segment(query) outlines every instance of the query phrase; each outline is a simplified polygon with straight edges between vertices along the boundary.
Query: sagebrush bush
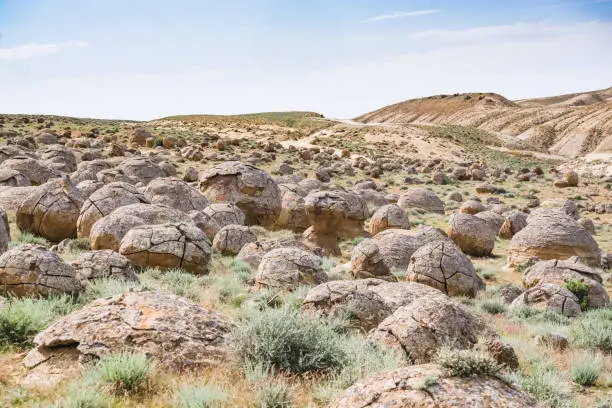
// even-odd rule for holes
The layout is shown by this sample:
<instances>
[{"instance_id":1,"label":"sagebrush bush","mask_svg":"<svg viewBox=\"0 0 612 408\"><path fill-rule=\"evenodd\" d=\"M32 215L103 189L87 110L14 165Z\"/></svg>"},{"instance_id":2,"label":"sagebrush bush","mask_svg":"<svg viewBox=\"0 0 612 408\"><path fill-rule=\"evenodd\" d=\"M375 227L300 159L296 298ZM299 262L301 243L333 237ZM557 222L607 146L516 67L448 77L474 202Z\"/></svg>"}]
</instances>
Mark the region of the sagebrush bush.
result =
<instances>
[{"instance_id":1,"label":"sagebrush bush","mask_svg":"<svg viewBox=\"0 0 612 408\"><path fill-rule=\"evenodd\" d=\"M20 231L15 239L9 242L9 249L23 244L32 244L44 246L49 248L50 244L49 241L42 237L36 235L29 232L24 231Z\"/></svg>"},{"instance_id":2,"label":"sagebrush bush","mask_svg":"<svg viewBox=\"0 0 612 408\"><path fill-rule=\"evenodd\" d=\"M184 385L174 392L172 402L172 408L223 408L228 406L228 395L223 389L212 383L207 383L202 385Z\"/></svg>"},{"instance_id":3,"label":"sagebrush bush","mask_svg":"<svg viewBox=\"0 0 612 408\"><path fill-rule=\"evenodd\" d=\"M480 309L490 314L504 314L507 308L501 299L493 298L495 299L489 299L483 300L480 304Z\"/></svg>"},{"instance_id":4,"label":"sagebrush bush","mask_svg":"<svg viewBox=\"0 0 612 408\"><path fill-rule=\"evenodd\" d=\"M251 266L247 263L241 260L233 257L229 263L229 268L236 276L240 281L244 283L248 283L252 281L255 274L255 272Z\"/></svg>"},{"instance_id":5,"label":"sagebrush bush","mask_svg":"<svg viewBox=\"0 0 612 408\"><path fill-rule=\"evenodd\" d=\"M153 371L153 363L147 359L146 355L141 353L116 353L103 356L97 364L96 369L102 382L110 386L111 391L119 393L136 393L146 389L149 384Z\"/></svg>"},{"instance_id":6,"label":"sagebrush bush","mask_svg":"<svg viewBox=\"0 0 612 408\"><path fill-rule=\"evenodd\" d=\"M64 295L63 296L37 299L31 298L12 298L8 299L7 304L4 308L0 309L0 348L12 346L23 348L29 347L33 345L33 339L36 334L45 329L55 320L61 316L70 313L75 306L71 297Z\"/></svg>"},{"instance_id":7,"label":"sagebrush bush","mask_svg":"<svg viewBox=\"0 0 612 408\"><path fill-rule=\"evenodd\" d=\"M112 405L112 399L107 396L99 390L95 388L82 388L70 393L70 395L61 401L55 404L54 408L110 408Z\"/></svg>"},{"instance_id":8,"label":"sagebrush bush","mask_svg":"<svg viewBox=\"0 0 612 408\"><path fill-rule=\"evenodd\" d=\"M163 147L163 138L161 137L155 137L152 142L152 146L153 148L158 147Z\"/></svg>"},{"instance_id":9,"label":"sagebrush bush","mask_svg":"<svg viewBox=\"0 0 612 408\"><path fill-rule=\"evenodd\" d=\"M552 408L573 408L574 404L571 390L565 382L556 371L553 364L545 360L531 361L531 367L528 372L521 374L516 372L514 381L518 387L529 393L539 402Z\"/></svg>"},{"instance_id":10,"label":"sagebrush bush","mask_svg":"<svg viewBox=\"0 0 612 408\"><path fill-rule=\"evenodd\" d=\"M588 311L578 318L574 319L569 329L568 338L571 344L579 348L594 349L598 349L607 353L612 352L612 308L602 308Z\"/></svg>"},{"instance_id":11,"label":"sagebrush bush","mask_svg":"<svg viewBox=\"0 0 612 408\"><path fill-rule=\"evenodd\" d=\"M452 376L467 377L473 375L485 375L494 376L499 373L500 368L496 361L489 355L479 350L473 349L458 350L448 347L442 347L438 353L437 358L438 363L442 366L449 369Z\"/></svg>"},{"instance_id":12,"label":"sagebrush bush","mask_svg":"<svg viewBox=\"0 0 612 408\"><path fill-rule=\"evenodd\" d=\"M342 339L338 333L334 324L327 320L306 317L302 317L298 311L287 307L278 309L266 309L246 314L233 332L233 342L237 355L244 363L261 364L276 369L293 373L338 369L348 360L341 343Z\"/></svg>"},{"instance_id":13,"label":"sagebrush bush","mask_svg":"<svg viewBox=\"0 0 612 408\"><path fill-rule=\"evenodd\" d=\"M202 291L208 284L207 277L200 276L196 276L181 269L160 270L159 268L146 268L139 276L143 290L153 290L167 292L180 296L188 298L194 301L199 301Z\"/></svg>"},{"instance_id":14,"label":"sagebrush bush","mask_svg":"<svg viewBox=\"0 0 612 408\"><path fill-rule=\"evenodd\" d=\"M591 353L582 353L575 358L571 367L571 375L572 381L585 387L589 387L595 385L600 375L603 365L603 359L598 355Z\"/></svg>"},{"instance_id":15,"label":"sagebrush bush","mask_svg":"<svg viewBox=\"0 0 612 408\"><path fill-rule=\"evenodd\" d=\"M288 408L292 406L291 395L291 390L285 383L278 381L264 384L258 388L255 394L255 405L259 408Z\"/></svg>"}]
</instances>

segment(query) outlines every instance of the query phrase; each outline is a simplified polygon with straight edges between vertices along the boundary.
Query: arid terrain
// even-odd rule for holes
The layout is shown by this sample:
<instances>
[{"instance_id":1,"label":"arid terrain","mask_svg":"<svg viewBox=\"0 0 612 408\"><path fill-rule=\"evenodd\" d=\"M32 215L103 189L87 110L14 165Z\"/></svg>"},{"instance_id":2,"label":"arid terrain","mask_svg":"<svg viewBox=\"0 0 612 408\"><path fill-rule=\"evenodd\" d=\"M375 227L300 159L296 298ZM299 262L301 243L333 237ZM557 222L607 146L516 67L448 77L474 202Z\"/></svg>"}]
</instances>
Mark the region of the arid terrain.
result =
<instances>
[{"instance_id":1,"label":"arid terrain","mask_svg":"<svg viewBox=\"0 0 612 408\"><path fill-rule=\"evenodd\" d=\"M600 91L516 101L491 93L440 95L393 104L351 120L333 120L312 112L275 112L232 116L204 115L171 116L150 121L81 119L57 116L0 114L0 265L0 407L203 407L333 407L337 408L394 407L612 407L612 88Z\"/></svg>"}]
</instances>

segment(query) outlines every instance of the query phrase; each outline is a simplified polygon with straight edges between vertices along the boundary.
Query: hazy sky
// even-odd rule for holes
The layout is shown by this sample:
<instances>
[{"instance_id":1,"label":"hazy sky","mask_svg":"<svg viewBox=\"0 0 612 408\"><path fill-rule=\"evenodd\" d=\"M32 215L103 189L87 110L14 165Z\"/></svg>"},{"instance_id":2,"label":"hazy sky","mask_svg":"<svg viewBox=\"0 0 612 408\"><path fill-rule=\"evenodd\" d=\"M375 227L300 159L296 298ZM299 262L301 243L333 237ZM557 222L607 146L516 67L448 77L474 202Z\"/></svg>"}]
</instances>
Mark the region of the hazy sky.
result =
<instances>
[{"instance_id":1,"label":"hazy sky","mask_svg":"<svg viewBox=\"0 0 612 408\"><path fill-rule=\"evenodd\" d=\"M433 94L463 92L497 92L512 99L559 94L612 86L612 0L242 0L0 0L0 113L42 113L105 118L149 119L174 114L205 113L225 114L285 110L313 110L331 117L351 117L398 101Z\"/></svg>"}]
</instances>

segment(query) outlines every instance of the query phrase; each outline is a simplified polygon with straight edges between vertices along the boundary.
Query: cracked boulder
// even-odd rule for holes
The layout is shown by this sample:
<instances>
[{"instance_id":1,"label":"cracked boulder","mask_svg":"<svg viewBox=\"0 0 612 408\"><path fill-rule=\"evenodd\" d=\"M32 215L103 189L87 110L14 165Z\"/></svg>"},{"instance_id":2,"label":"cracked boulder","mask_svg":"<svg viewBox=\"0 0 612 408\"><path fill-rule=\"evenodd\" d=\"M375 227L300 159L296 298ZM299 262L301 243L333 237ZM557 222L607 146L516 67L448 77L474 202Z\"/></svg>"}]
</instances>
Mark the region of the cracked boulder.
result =
<instances>
[{"instance_id":1,"label":"cracked boulder","mask_svg":"<svg viewBox=\"0 0 612 408\"><path fill-rule=\"evenodd\" d=\"M476 345L480 337L491 338L499 337L480 318L470 313L460 304L447 297L436 297L434 298L423 298L399 308L370 332L369 337L385 345L405 352L407 359L416 364L422 364L432 361L441 347L447 345L457 349L470 349Z\"/></svg>"},{"instance_id":2,"label":"cracked boulder","mask_svg":"<svg viewBox=\"0 0 612 408\"><path fill-rule=\"evenodd\" d=\"M446 238L445 234L437 228L426 226L422 226L415 230L393 229L387 229L377 234L372 238L376 243L383 258L387 266L392 270L396 270L404 272L408 266L412 254L419 248L429 242L440 240Z\"/></svg>"},{"instance_id":3,"label":"cracked boulder","mask_svg":"<svg viewBox=\"0 0 612 408\"><path fill-rule=\"evenodd\" d=\"M450 217L449 224L448 235L463 252L470 255L482 257L490 255L493 251L497 231L492 228L489 222L474 215L462 213L457 213Z\"/></svg>"},{"instance_id":4,"label":"cracked boulder","mask_svg":"<svg viewBox=\"0 0 612 408\"><path fill-rule=\"evenodd\" d=\"M476 214L476 218L477 217L486 221L489 225L493 231L498 232L504 223L505 219L502 215L492 211L483 211Z\"/></svg>"},{"instance_id":5,"label":"cracked boulder","mask_svg":"<svg viewBox=\"0 0 612 408\"><path fill-rule=\"evenodd\" d=\"M226 256L236 256L244 246L249 243L255 242L257 241L257 237L248 226L236 225L232 224L221 228L215 236L213 242L213 249L218 252Z\"/></svg>"},{"instance_id":6,"label":"cracked boulder","mask_svg":"<svg viewBox=\"0 0 612 408\"><path fill-rule=\"evenodd\" d=\"M84 198L78 189L71 182L67 176L61 179L52 180L37 188L23 200L16 211L16 223L21 231L27 231L43 237L53 242L57 242L69 238L77 238L77 221Z\"/></svg>"},{"instance_id":7,"label":"cracked boulder","mask_svg":"<svg viewBox=\"0 0 612 408\"><path fill-rule=\"evenodd\" d=\"M447 297L441 292L428 286L413 282L389 282L379 279L360 279L358 280L344 280L327 282L310 289L302 304L302 313L324 316L351 316L351 322L366 331L374 328L397 309L425 297Z\"/></svg>"},{"instance_id":8,"label":"cracked boulder","mask_svg":"<svg viewBox=\"0 0 612 408\"><path fill-rule=\"evenodd\" d=\"M118 172L118 181L122 181L123 178L131 184L136 184L141 183L146 185L155 179L166 176L163 170L159 165L148 158L144 157L132 157L121 162L114 170Z\"/></svg>"},{"instance_id":9,"label":"cracked boulder","mask_svg":"<svg viewBox=\"0 0 612 408\"><path fill-rule=\"evenodd\" d=\"M209 205L202 211L190 211L189 214L195 224L202 230L203 230L207 237L212 241L219 230L224 227L230 225L245 225L245 216L241 209L232 203L214 203Z\"/></svg>"},{"instance_id":10,"label":"cracked boulder","mask_svg":"<svg viewBox=\"0 0 612 408\"><path fill-rule=\"evenodd\" d=\"M275 241L271 240L269 241L262 241L250 242L243 246L237 256L238 259L250 265L253 269L257 269L264 255L273 249L287 247L293 247L307 251L308 247L299 241L291 240L283 240Z\"/></svg>"},{"instance_id":11,"label":"cracked boulder","mask_svg":"<svg viewBox=\"0 0 612 408\"><path fill-rule=\"evenodd\" d=\"M119 251L121 241L127 232L136 227L143 225L148 225L172 223L189 223L191 220L188 215L180 211L165 206L150 204L139 203L122 206L95 222L92 227L89 235L90 247L95 250L108 249Z\"/></svg>"},{"instance_id":12,"label":"cracked boulder","mask_svg":"<svg viewBox=\"0 0 612 408\"><path fill-rule=\"evenodd\" d=\"M444 202L433 192L424 188L410 188L400 195L397 205L404 210L407 211L414 208L433 213L444 214Z\"/></svg>"},{"instance_id":13,"label":"cracked boulder","mask_svg":"<svg viewBox=\"0 0 612 408\"><path fill-rule=\"evenodd\" d=\"M52 169L61 173L71 173L77 170L77 161L75 156L71 149L61 145L51 145L40 151L40 159L42 163Z\"/></svg>"},{"instance_id":14,"label":"cracked boulder","mask_svg":"<svg viewBox=\"0 0 612 408\"><path fill-rule=\"evenodd\" d=\"M53 178L59 177L59 173L56 171L41 163L37 160L28 156L16 156L6 160L0 164L0 168L16 170L26 177L34 185L41 185Z\"/></svg>"},{"instance_id":15,"label":"cracked boulder","mask_svg":"<svg viewBox=\"0 0 612 408\"><path fill-rule=\"evenodd\" d=\"M386 265L376 242L370 239L364 239L353 249L351 257L351 271L352 275L355 279L376 278L393 282L397 280Z\"/></svg>"},{"instance_id":16,"label":"cracked boulder","mask_svg":"<svg viewBox=\"0 0 612 408\"><path fill-rule=\"evenodd\" d=\"M587 304L589 308L593 308L606 307L610 305L610 298L606 290L602 284L602 276L589 267L579 262L577 258L572 258L568 260L552 260L537 262L523 272L523 283L526 287L530 288L539 284L546 283L556 284L564 287L568 281L580 281L588 287L588 295Z\"/></svg>"},{"instance_id":17,"label":"cracked boulder","mask_svg":"<svg viewBox=\"0 0 612 408\"><path fill-rule=\"evenodd\" d=\"M4 295L27 296L44 296L57 295L66 293L75 294L81 290L81 286L76 276L74 268L66 263L56 254L41 246L29 244L25 244L13 248L0 255L0 294Z\"/></svg>"},{"instance_id":18,"label":"cracked boulder","mask_svg":"<svg viewBox=\"0 0 612 408\"><path fill-rule=\"evenodd\" d=\"M454 377L444 368L436 364L424 364L404 367L391 371L378 373L358 381L346 390L341 393L339 397L330 404L328 408L448 408L460 407L487 408L518 408L537 407L536 401L525 393L516 389L506 382L496 377L479 375L467 377Z\"/></svg>"},{"instance_id":19,"label":"cracked boulder","mask_svg":"<svg viewBox=\"0 0 612 408\"><path fill-rule=\"evenodd\" d=\"M96 360L105 355L122 352L143 353L154 360L160 366L167 369L201 369L215 365L225 360L227 351L225 338L231 328L231 323L223 317L179 296L156 292L129 292L124 294L96 300L60 319L34 338L35 347L24 358L24 366L40 376L50 376L63 377L70 366L77 366L81 362ZM71 356L71 361L65 361Z\"/></svg>"},{"instance_id":20,"label":"cracked boulder","mask_svg":"<svg viewBox=\"0 0 612 408\"><path fill-rule=\"evenodd\" d=\"M601 252L597 243L590 233L583 228L574 218L558 210L543 210L531 215L527 218L528 225L513 236L508 249L508 263L512 266L521 264L532 258L536 257L542 260L563 260L576 256L584 263L591 266L600 266L601 260Z\"/></svg>"},{"instance_id":21,"label":"cracked boulder","mask_svg":"<svg viewBox=\"0 0 612 408\"><path fill-rule=\"evenodd\" d=\"M265 227L272 226L280 214L281 206L281 194L277 184L268 173L251 165L236 161L228 161L216 165L200 174L200 189L203 193L212 203L231 202L237 205L245 214L247 225L260 225Z\"/></svg>"},{"instance_id":22,"label":"cracked boulder","mask_svg":"<svg viewBox=\"0 0 612 408\"><path fill-rule=\"evenodd\" d=\"M196 189L192 187L184 181L174 178L159 178L152 181L148 184L144 193L145 197L153 204L160 204L183 211L187 213L194 210L201 211L205 209L209 204L208 200Z\"/></svg>"},{"instance_id":23,"label":"cracked boulder","mask_svg":"<svg viewBox=\"0 0 612 408\"><path fill-rule=\"evenodd\" d=\"M286 290L292 290L301 285L317 285L328 281L328 275L323 271L321 258L309 252L296 248L288 247L274 249L267 253L263 258L258 268L258 272L255 278L256 286L262 288L278 288Z\"/></svg>"},{"instance_id":24,"label":"cracked boulder","mask_svg":"<svg viewBox=\"0 0 612 408\"><path fill-rule=\"evenodd\" d=\"M30 186L31 184L28 178L18 171L12 169L0 168L0 186L15 187L21 187Z\"/></svg>"},{"instance_id":25,"label":"cracked boulder","mask_svg":"<svg viewBox=\"0 0 612 408\"><path fill-rule=\"evenodd\" d=\"M130 230L122 239L119 252L135 264L144 267L181 268L196 275L208 274L211 260L211 249L209 241L201 230L191 223L174 223L170 224L150 225L139 226Z\"/></svg>"},{"instance_id":26,"label":"cracked boulder","mask_svg":"<svg viewBox=\"0 0 612 408\"><path fill-rule=\"evenodd\" d=\"M450 296L460 296L475 297L477 292L485 289L485 285L481 279L476 273L475 269L471 262L452 241L447 239L429 243L419 248L411 257L406 276L406 281L418 282L438 289Z\"/></svg>"},{"instance_id":27,"label":"cracked boulder","mask_svg":"<svg viewBox=\"0 0 612 408\"><path fill-rule=\"evenodd\" d=\"M99 160L83 161L77 165L77 170L73 172L70 176L73 183L78 184L82 182L87 180L98 181L97 174L101 171L110 169L111 165L105 160L97 159Z\"/></svg>"},{"instance_id":28,"label":"cracked boulder","mask_svg":"<svg viewBox=\"0 0 612 408\"><path fill-rule=\"evenodd\" d=\"M527 214L517 210L513 210L502 214L506 218L498 231L498 235L502 238L506 239L510 239L520 231L527 226Z\"/></svg>"},{"instance_id":29,"label":"cracked boulder","mask_svg":"<svg viewBox=\"0 0 612 408\"><path fill-rule=\"evenodd\" d=\"M82 282L88 282L100 279L112 279L128 281L139 281L138 277L134 271L132 264L126 257L112 250L101 250L97 251L87 251L80 253L78 257L69 263L75 268L77 279Z\"/></svg>"},{"instance_id":30,"label":"cracked boulder","mask_svg":"<svg viewBox=\"0 0 612 408\"><path fill-rule=\"evenodd\" d=\"M581 307L578 298L571 292L564 287L556 284L548 283L542 283L528 289L511 302L510 308L518 308L526 306L546 310L564 315L568 317L575 317L581 314Z\"/></svg>"},{"instance_id":31,"label":"cracked boulder","mask_svg":"<svg viewBox=\"0 0 612 408\"><path fill-rule=\"evenodd\" d=\"M88 197L81 208L77 223L77 234L79 238L88 237L95 222L111 213L116 209L120 207L132 204L145 203L149 203L149 201L137 188L130 184L123 182L114 182L106 185L97 190Z\"/></svg>"},{"instance_id":32,"label":"cracked boulder","mask_svg":"<svg viewBox=\"0 0 612 408\"><path fill-rule=\"evenodd\" d=\"M369 231L373 236L382 231L389 229L410 229L410 224L408 216L404 210L395 204L388 204L379 208L371 217L369 225Z\"/></svg>"},{"instance_id":33,"label":"cracked boulder","mask_svg":"<svg viewBox=\"0 0 612 408\"><path fill-rule=\"evenodd\" d=\"M308 228L310 225L305 208L305 202L304 198L308 192L296 184L278 184L281 192L281 210L274 226L279 229L289 229L295 231L302 231Z\"/></svg>"}]
</instances>

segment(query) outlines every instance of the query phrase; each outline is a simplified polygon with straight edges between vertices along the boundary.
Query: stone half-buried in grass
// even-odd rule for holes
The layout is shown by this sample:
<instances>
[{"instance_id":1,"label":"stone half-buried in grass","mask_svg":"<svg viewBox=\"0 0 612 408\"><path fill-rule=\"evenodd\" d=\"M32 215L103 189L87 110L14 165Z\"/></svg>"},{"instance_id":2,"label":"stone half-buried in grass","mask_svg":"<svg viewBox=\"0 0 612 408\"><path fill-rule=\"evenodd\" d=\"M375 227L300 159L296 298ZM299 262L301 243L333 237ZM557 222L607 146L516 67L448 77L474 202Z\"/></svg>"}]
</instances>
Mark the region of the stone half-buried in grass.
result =
<instances>
[{"instance_id":1,"label":"stone half-buried in grass","mask_svg":"<svg viewBox=\"0 0 612 408\"><path fill-rule=\"evenodd\" d=\"M226 351L224 339L231 326L228 320L197 305L186 299L173 295L154 292L131 293L100 299L64 317L36 336L34 342L37 346L24 358L24 365L32 370L35 376L62 376L62 371L74 366L80 357L99 358L106 354L120 352L145 353L163 367L175 369L208 367L222 361Z\"/></svg>"}]
</instances>

